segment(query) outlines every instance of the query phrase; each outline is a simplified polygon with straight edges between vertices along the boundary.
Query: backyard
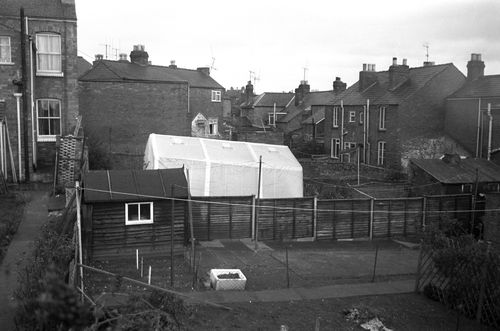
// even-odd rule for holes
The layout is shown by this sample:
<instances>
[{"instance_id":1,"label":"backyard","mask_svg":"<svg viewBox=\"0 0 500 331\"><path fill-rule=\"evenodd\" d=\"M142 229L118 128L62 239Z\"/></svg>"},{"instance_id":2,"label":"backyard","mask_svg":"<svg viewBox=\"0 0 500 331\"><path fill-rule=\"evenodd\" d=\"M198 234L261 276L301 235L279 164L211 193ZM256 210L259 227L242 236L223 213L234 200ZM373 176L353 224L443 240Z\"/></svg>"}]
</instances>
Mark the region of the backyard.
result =
<instances>
[{"instance_id":1,"label":"backyard","mask_svg":"<svg viewBox=\"0 0 500 331\"><path fill-rule=\"evenodd\" d=\"M14 234L16 233L23 214L23 207L27 199L24 195L16 193L8 193L0 196L0 263L2 261L9 244L11 241Z\"/></svg>"}]
</instances>

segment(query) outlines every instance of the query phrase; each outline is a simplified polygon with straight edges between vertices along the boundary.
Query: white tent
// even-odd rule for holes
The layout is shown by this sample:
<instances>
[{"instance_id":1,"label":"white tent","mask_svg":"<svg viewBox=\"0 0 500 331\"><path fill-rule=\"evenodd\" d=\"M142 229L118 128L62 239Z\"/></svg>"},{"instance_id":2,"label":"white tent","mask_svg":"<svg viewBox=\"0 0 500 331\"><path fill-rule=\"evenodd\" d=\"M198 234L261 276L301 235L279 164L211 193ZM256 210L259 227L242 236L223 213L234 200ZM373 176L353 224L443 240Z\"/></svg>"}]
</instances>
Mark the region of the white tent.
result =
<instances>
[{"instance_id":1,"label":"white tent","mask_svg":"<svg viewBox=\"0 0 500 331\"><path fill-rule=\"evenodd\" d=\"M303 175L302 168L287 146L209 139L190 137L150 134L145 151L144 162L144 169L162 169L184 167L189 170L190 191L193 196L246 196L258 194L259 159L262 155L261 187L260 198L282 198L303 197Z\"/></svg>"}]
</instances>

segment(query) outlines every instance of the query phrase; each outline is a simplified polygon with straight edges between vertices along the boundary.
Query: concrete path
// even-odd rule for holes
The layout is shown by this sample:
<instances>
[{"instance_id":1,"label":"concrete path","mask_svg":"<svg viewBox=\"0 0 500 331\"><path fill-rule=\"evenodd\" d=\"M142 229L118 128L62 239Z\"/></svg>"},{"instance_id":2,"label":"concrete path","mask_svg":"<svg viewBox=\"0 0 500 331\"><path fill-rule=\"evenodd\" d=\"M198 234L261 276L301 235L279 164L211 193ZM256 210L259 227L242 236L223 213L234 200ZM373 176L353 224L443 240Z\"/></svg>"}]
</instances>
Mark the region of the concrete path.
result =
<instances>
[{"instance_id":1,"label":"concrete path","mask_svg":"<svg viewBox=\"0 0 500 331\"><path fill-rule=\"evenodd\" d=\"M29 191L23 192L31 198L25 207L23 218L0 267L0 330L14 330L15 328L13 317L14 317L14 302L12 294L17 285L18 272L25 264L25 259L31 252L32 245L34 240L39 234L40 227L47 219L47 214L48 192L44 191Z\"/></svg>"},{"instance_id":2,"label":"concrete path","mask_svg":"<svg viewBox=\"0 0 500 331\"><path fill-rule=\"evenodd\" d=\"M415 280L403 280L401 281L379 282L335 285L307 288L295 288L257 291L217 291L193 292L188 295L195 300L209 301L215 303L256 302L278 302L304 300L339 298L361 296L410 293L414 291Z\"/></svg>"}]
</instances>

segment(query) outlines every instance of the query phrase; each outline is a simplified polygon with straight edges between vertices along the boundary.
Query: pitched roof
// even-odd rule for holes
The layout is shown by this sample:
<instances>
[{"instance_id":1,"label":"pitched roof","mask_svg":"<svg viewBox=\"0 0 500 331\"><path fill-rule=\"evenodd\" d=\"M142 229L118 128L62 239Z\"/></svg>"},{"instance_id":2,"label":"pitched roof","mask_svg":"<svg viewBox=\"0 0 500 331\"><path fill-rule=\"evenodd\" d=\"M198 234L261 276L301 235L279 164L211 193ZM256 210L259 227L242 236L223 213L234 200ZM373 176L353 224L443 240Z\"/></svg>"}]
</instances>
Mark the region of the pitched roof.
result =
<instances>
[{"instance_id":1,"label":"pitched roof","mask_svg":"<svg viewBox=\"0 0 500 331\"><path fill-rule=\"evenodd\" d=\"M311 123L317 124L323 120L324 120L325 116L325 109L323 108L321 108L313 112L313 114L306 119L302 121L302 124L310 125Z\"/></svg>"},{"instance_id":2,"label":"pitched roof","mask_svg":"<svg viewBox=\"0 0 500 331\"><path fill-rule=\"evenodd\" d=\"M324 91L310 92L305 95L302 101L298 106L292 103L284 110L288 114L281 119L278 121L285 123L289 122L297 116L301 115L306 108L311 106L318 105L326 105L334 101L337 96L343 92L335 92L332 90L328 91Z\"/></svg>"},{"instance_id":3,"label":"pitched roof","mask_svg":"<svg viewBox=\"0 0 500 331\"><path fill-rule=\"evenodd\" d=\"M85 174L83 183L84 191L84 201L88 203L95 202L112 202L145 201L158 200L167 197L175 197L182 198L187 197L187 182L185 177L183 168L177 168L173 169L149 170L108 170L91 171ZM174 186L173 195L171 193L172 184Z\"/></svg>"},{"instance_id":4,"label":"pitched roof","mask_svg":"<svg viewBox=\"0 0 500 331\"><path fill-rule=\"evenodd\" d=\"M170 68L165 66L149 65L145 66L129 62L124 62L105 60L100 60L91 70L79 78L80 81L114 81L118 82L133 81L162 82L189 83L191 87L212 88L222 89L224 88L211 77L197 70L178 68Z\"/></svg>"},{"instance_id":5,"label":"pitched roof","mask_svg":"<svg viewBox=\"0 0 500 331\"><path fill-rule=\"evenodd\" d=\"M1 0L2 3L0 7L0 16L12 16L19 17L20 13L20 8L23 7L25 11L25 15L29 17L47 18L68 19L76 20L76 13L74 0L73 1L69 0Z\"/></svg>"},{"instance_id":6,"label":"pitched roof","mask_svg":"<svg viewBox=\"0 0 500 331\"><path fill-rule=\"evenodd\" d=\"M253 106L256 107L274 107L275 102L277 107L286 107L294 97L294 93L265 92L255 98Z\"/></svg>"},{"instance_id":7,"label":"pitched roof","mask_svg":"<svg viewBox=\"0 0 500 331\"><path fill-rule=\"evenodd\" d=\"M422 88L436 76L449 68L455 67L452 63L445 64L410 68L409 75L409 79L393 89L389 88L389 71L374 72L377 81L363 91L359 91L359 81L346 90L343 94L334 100L331 104L340 105L341 99L344 105L358 105L365 104L368 98L372 104L376 103L381 104L397 104L404 101Z\"/></svg>"},{"instance_id":8,"label":"pitched roof","mask_svg":"<svg viewBox=\"0 0 500 331\"><path fill-rule=\"evenodd\" d=\"M492 162L484 159L479 159L467 158L455 163L448 163L438 159L411 159L410 162L423 170L440 182L444 184L455 184L474 183L476 180L476 169L478 169L478 182L500 182L500 166L499 166Z\"/></svg>"},{"instance_id":9,"label":"pitched roof","mask_svg":"<svg viewBox=\"0 0 500 331\"><path fill-rule=\"evenodd\" d=\"M464 84L464 86L454 93L450 98L464 98L485 97L500 96L500 75L487 75L474 80L468 81Z\"/></svg>"},{"instance_id":10,"label":"pitched roof","mask_svg":"<svg viewBox=\"0 0 500 331\"><path fill-rule=\"evenodd\" d=\"M78 76L80 76L92 68L92 64L79 55L77 58L77 70Z\"/></svg>"}]
</instances>

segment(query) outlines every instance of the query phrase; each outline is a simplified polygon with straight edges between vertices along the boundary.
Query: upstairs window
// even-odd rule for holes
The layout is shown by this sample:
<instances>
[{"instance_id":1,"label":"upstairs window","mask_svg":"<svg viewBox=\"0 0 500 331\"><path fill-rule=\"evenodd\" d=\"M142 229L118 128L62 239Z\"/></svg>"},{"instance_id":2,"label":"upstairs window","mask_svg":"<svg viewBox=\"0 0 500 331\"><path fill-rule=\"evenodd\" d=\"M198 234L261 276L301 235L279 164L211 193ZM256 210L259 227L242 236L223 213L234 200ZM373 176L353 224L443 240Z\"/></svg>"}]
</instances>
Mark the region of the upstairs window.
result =
<instances>
[{"instance_id":1,"label":"upstairs window","mask_svg":"<svg viewBox=\"0 0 500 331\"><path fill-rule=\"evenodd\" d=\"M141 203L125 203L125 225L130 225L149 224L153 223L153 202L145 202Z\"/></svg>"},{"instance_id":2,"label":"upstairs window","mask_svg":"<svg viewBox=\"0 0 500 331\"><path fill-rule=\"evenodd\" d=\"M211 97L211 101L214 102L221 102L221 91L213 90L212 89Z\"/></svg>"},{"instance_id":3,"label":"upstairs window","mask_svg":"<svg viewBox=\"0 0 500 331\"><path fill-rule=\"evenodd\" d=\"M211 135L217 135L218 133L218 119L216 118L209 118L208 121L208 134Z\"/></svg>"},{"instance_id":4,"label":"upstairs window","mask_svg":"<svg viewBox=\"0 0 500 331\"><path fill-rule=\"evenodd\" d=\"M379 107L379 130L386 130L386 107Z\"/></svg>"},{"instance_id":5,"label":"upstairs window","mask_svg":"<svg viewBox=\"0 0 500 331\"><path fill-rule=\"evenodd\" d=\"M338 119L339 107L334 107L333 110L332 114L333 116L332 115L333 123L333 127L336 128L338 127Z\"/></svg>"},{"instance_id":6,"label":"upstairs window","mask_svg":"<svg viewBox=\"0 0 500 331\"><path fill-rule=\"evenodd\" d=\"M56 136L61 134L61 105L59 100L51 99L38 99L36 104L37 108L38 128L38 141L56 141Z\"/></svg>"},{"instance_id":7,"label":"upstairs window","mask_svg":"<svg viewBox=\"0 0 500 331\"><path fill-rule=\"evenodd\" d=\"M43 33L36 35L37 59L37 75L49 75L62 76L61 51L61 36L56 34Z\"/></svg>"},{"instance_id":8,"label":"upstairs window","mask_svg":"<svg viewBox=\"0 0 500 331\"><path fill-rule=\"evenodd\" d=\"M334 138L331 142L331 157L334 158L339 158L340 152L340 139Z\"/></svg>"},{"instance_id":9,"label":"upstairs window","mask_svg":"<svg viewBox=\"0 0 500 331\"><path fill-rule=\"evenodd\" d=\"M377 161L377 165L381 166L385 165L385 154L386 142L384 141L380 141L378 142Z\"/></svg>"},{"instance_id":10,"label":"upstairs window","mask_svg":"<svg viewBox=\"0 0 500 331\"><path fill-rule=\"evenodd\" d=\"M352 123L356 121L356 112L354 111L350 111L349 114L349 122Z\"/></svg>"},{"instance_id":11,"label":"upstairs window","mask_svg":"<svg viewBox=\"0 0 500 331\"><path fill-rule=\"evenodd\" d=\"M0 36L0 64L12 64L11 59L11 46L10 37L4 36Z\"/></svg>"},{"instance_id":12,"label":"upstairs window","mask_svg":"<svg viewBox=\"0 0 500 331\"><path fill-rule=\"evenodd\" d=\"M366 111L366 106L363 106L363 111L360 112L359 117L359 124L364 124L364 119Z\"/></svg>"}]
</instances>

